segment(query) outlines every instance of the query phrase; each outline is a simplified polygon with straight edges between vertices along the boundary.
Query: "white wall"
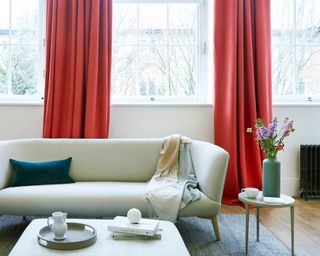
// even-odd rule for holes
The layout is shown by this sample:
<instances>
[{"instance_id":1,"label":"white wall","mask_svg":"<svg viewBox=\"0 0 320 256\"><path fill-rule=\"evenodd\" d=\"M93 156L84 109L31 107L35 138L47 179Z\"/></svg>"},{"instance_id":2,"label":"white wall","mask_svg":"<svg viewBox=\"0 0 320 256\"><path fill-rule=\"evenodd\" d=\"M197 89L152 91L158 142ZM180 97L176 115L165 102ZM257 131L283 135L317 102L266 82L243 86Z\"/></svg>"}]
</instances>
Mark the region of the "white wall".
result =
<instances>
[{"instance_id":1,"label":"white wall","mask_svg":"<svg viewBox=\"0 0 320 256\"><path fill-rule=\"evenodd\" d=\"M161 106L157 105L149 106L116 105L111 107L110 131L109 138L132 138L155 137L161 137L176 133L182 134L194 139L213 142L213 125L212 106L208 105L190 106ZM42 136L43 105L0 105L0 140L8 139L29 138L34 138Z\"/></svg>"},{"instance_id":2,"label":"white wall","mask_svg":"<svg viewBox=\"0 0 320 256\"><path fill-rule=\"evenodd\" d=\"M307 106L303 105L297 106L274 106L273 111L273 115L278 117L280 121L287 117L293 120L296 131L286 139L284 151L279 153L279 158L281 162L282 182L282 192L291 195L297 195L299 189L300 171L299 167L300 163L299 159L300 147L301 144L320 144L320 105L309 105Z\"/></svg>"},{"instance_id":3,"label":"white wall","mask_svg":"<svg viewBox=\"0 0 320 256\"><path fill-rule=\"evenodd\" d=\"M43 105L0 105L0 140L8 139L27 138L33 138L42 136L42 125Z\"/></svg>"},{"instance_id":4,"label":"white wall","mask_svg":"<svg viewBox=\"0 0 320 256\"><path fill-rule=\"evenodd\" d=\"M161 137L176 133L182 134L194 139L213 142L213 125L212 106L208 105L192 106L154 106L113 105L111 109L110 132L110 138L124 138ZM295 121L296 132L285 141L285 151L279 154L282 166L282 192L291 195L296 195L299 188L299 148L300 144L320 144L320 106L274 106L273 113L282 121L286 116ZM0 139L33 138L42 136L42 124L43 106L39 105L12 106L8 105L0 105L0 112L1 121L0 128Z\"/></svg>"},{"instance_id":5,"label":"white wall","mask_svg":"<svg viewBox=\"0 0 320 256\"><path fill-rule=\"evenodd\" d=\"M213 142L213 117L212 113L213 109L212 105L188 106L161 106L157 105L147 106L120 105L111 107L110 132L110 138L126 138L135 137L139 138L148 137L163 137L172 134L181 134L197 140L202 140L210 142Z\"/></svg>"}]
</instances>

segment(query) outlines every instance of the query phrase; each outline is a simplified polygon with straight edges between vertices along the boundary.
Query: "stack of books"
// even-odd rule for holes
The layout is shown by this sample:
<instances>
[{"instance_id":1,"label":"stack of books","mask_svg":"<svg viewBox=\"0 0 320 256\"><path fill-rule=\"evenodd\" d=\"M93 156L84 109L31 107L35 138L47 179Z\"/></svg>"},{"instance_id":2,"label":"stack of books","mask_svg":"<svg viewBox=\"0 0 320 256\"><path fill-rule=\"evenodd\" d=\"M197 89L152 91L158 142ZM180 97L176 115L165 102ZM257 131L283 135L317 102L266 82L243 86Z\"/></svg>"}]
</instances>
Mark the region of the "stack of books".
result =
<instances>
[{"instance_id":1,"label":"stack of books","mask_svg":"<svg viewBox=\"0 0 320 256\"><path fill-rule=\"evenodd\" d=\"M157 240L161 239L161 229L159 229L159 220L149 219L143 219L145 218L140 219L139 223L135 224L129 222L128 217L118 216L108 225L108 231L113 232L113 239L116 240Z\"/></svg>"}]
</instances>

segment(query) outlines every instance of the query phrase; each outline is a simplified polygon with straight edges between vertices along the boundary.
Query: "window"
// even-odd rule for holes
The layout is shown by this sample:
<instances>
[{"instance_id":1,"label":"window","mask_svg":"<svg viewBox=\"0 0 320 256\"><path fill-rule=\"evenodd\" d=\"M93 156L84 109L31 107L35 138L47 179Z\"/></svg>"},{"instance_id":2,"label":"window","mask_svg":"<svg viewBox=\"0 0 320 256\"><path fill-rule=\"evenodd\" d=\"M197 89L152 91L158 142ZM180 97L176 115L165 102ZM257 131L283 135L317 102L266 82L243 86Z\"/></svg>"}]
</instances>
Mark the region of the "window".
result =
<instances>
[{"instance_id":1,"label":"window","mask_svg":"<svg viewBox=\"0 0 320 256\"><path fill-rule=\"evenodd\" d=\"M43 39L44 13L43 0L1 0L0 7L0 100L40 100L43 93Z\"/></svg>"},{"instance_id":2,"label":"window","mask_svg":"<svg viewBox=\"0 0 320 256\"><path fill-rule=\"evenodd\" d=\"M320 5L320 0L271 0L271 6L272 47L272 74L273 94L275 99L296 100L320 100Z\"/></svg>"},{"instance_id":3,"label":"window","mask_svg":"<svg viewBox=\"0 0 320 256\"><path fill-rule=\"evenodd\" d=\"M123 1L114 1L113 10L113 53L112 76L112 99L118 101L171 101L202 101L206 96L205 89L207 72L205 43L207 39L206 22L206 1L188 0L161 1L143 0L137 1L131 0Z\"/></svg>"}]
</instances>

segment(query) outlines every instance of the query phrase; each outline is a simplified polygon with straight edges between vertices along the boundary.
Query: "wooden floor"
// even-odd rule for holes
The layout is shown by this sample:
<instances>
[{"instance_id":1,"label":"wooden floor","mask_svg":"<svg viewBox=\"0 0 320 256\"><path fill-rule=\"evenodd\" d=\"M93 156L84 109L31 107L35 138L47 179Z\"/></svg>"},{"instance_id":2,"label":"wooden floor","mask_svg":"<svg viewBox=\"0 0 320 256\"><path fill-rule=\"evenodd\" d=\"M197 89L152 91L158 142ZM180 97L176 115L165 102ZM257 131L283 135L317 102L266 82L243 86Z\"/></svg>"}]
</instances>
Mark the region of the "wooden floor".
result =
<instances>
[{"instance_id":1,"label":"wooden floor","mask_svg":"<svg viewBox=\"0 0 320 256\"><path fill-rule=\"evenodd\" d=\"M295 255L302 256L320 256L320 200L311 200L305 201L301 199L296 199L295 210ZM280 209L260 208L260 222L266 227L281 241L289 248L291 247L290 228L290 208L278 208ZM221 212L223 214L245 214L245 209L240 206L235 206L223 205ZM251 214L255 214L255 209L251 209Z\"/></svg>"}]
</instances>

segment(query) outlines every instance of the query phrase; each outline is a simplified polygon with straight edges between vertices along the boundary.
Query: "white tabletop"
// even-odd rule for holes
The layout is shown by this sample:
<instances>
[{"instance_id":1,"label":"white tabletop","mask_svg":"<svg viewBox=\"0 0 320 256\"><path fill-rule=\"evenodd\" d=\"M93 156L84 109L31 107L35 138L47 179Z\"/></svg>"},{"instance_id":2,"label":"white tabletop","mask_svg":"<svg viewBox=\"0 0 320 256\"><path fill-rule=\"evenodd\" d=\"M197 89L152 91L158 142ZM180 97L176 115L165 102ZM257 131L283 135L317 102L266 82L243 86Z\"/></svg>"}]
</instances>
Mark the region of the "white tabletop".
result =
<instances>
[{"instance_id":1,"label":"white tabletop","mask_svg":"<svg viewBox=\"0 0 320 256\"><path fill-rule=\"evenodd\" d=\"M190 255L177 229L173 223L166 221L160 221L159 228L163 229L161 240L113 240L111 232L107 231L107 224L112 220L68 219L67 222L74 222L85 223L94 227L97 232L97 240L95 244L89 247L77 250L67 251L56 250L48 249L38 244L37 239L37 235L39 230L46 225L46 219L37 219L32 221L23 233L9 255L10 256L39 256L54 255L101 256L109 255L112 256L125 256L133 255L142 256L146 255L151 256L188 256Z\"/></svg>"},{"instance_id":2,"label":"white tabletop","mask_svg":"<svg viewBox=\"0 0 320 256\"><path fill-rule=\"evenodd\" d=\"M248 198L245 196L245 192L239 193L238 195L238 199L243 202L247 204L253 205L261 207L278 208L284 207L288 207L294 205L295 201L295 199L289 196L281 194L280 196L283 201L283 203L269 203L264 201L263 198L261 190L256 198Z\"/></svg>"}]
</instances>

